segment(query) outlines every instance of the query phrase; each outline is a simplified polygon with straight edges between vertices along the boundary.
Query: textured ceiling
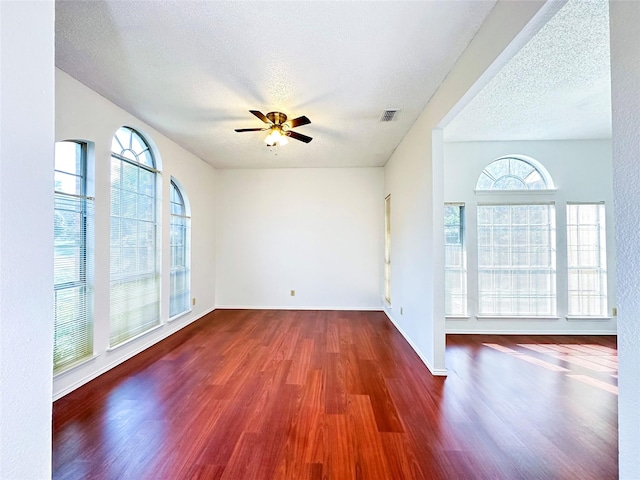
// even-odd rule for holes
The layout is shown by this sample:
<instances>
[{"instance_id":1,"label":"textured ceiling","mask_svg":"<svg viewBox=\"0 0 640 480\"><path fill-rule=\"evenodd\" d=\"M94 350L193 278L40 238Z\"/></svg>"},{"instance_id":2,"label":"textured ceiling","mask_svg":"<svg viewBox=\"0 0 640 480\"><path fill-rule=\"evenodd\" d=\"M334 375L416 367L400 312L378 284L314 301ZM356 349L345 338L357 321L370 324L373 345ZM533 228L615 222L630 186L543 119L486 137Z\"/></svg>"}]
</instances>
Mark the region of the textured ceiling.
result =
<instances>
[{"instance_id":1,"label":"textured ceiling","mask_svg":"<svg viewBox=\"0 0 640 480\"><path fill-rule=\"evenodd\" d=\"M494 1L354 2L261 2L117 1L56 1L56 63L58 67L216 167L288 167L381 166L388 159L493 7ZM235 133L233 129L263 126L249 111L282 111L291 118L306 114L313 123L295 130L314 138L307 145L293 140L275 155L263 144L264 133ZM379 120L384 109L402 108L395 121L380 124Z\"/></svg>"},{"instance_id":2,"label":"textured ceiling","mask_svg":"<svg viewBox=\"0 0 640 480\"><path fill-rule=\"evenodd\" d=\"M611 107L608 0L570 0L514 57L486 86L445 129L445 141L531 140L578 139L599 139L611 137Z\"/></svg>"}]
</instances>

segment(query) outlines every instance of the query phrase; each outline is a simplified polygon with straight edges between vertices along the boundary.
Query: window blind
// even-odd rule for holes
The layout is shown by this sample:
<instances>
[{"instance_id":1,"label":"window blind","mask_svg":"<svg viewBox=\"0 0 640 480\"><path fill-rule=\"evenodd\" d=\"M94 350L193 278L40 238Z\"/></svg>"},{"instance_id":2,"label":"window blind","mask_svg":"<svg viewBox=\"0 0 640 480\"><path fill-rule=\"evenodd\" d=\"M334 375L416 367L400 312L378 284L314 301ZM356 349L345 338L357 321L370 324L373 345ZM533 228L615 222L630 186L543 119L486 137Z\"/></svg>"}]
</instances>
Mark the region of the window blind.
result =
<instances>
[{"instance_id":1,"label":"window blind","mask_svg":"<svg viewBox=\"0 0 640 480\"><path fill-rule=\"evenodd\" d=\"M93 254L89 249L94 229L94 203L92 198L86 196L86 147L80 143L68 141L57 143L55 149L54 227L54 373L60 372L93 354L93 325L92 304Z\"/></svg>"},{"instance_id":2,"label":"window blind","mask_svg":"<svg viewBox=\"0 0 640 480\"><path fill-rule=\"evenodd\" d=\"M170 318L188 310L190 306L189 235L190 221L182 193L175 183L171 180L170 189L170 257L171 261L170 280Z\"/></svg>"},{"instance_id":3,"label":"window blind","mask_svg":"<svg viewBox=\"0 0 640 480\"><path fill-rule=\"evenodd\" d=\"M116 134L112 143L111 176L111 223L110 256L110 346L116 346L146 331L160 323L159 307L160 275L157 254L156 173L149 147L138 132L123 126Z\"/></svg>"},{"instance_id":4,"label":"window blind","mask_svg":"<svg viewBox=\"0 0 640 480\"><path fill-rule=\"evenodd\" d=\"M573 316L606 316L607 310L606 237L605 214L604 204L600 203L592 204L567 204L567 232L568 292L568 315Z\"/></svg>"},{"instance_id":5,"label":"window blind","mask_svg":"<svg viewBox=\"0 0 640 480\"><path fill-rule=\"evenodd\" d=\"M445 315L466 315L467 309L466 256L464 242L464 206L461 204L446 204L444 215L445 249Z\"/></svg>"},{"instance_id":6,"label":"window blind","mask_svg":"<svg viewBox=\"0 0 640 480\"><path fill-rule=\"evenodd\" d=\"M556 314L555 225L555 207L551 204L521 204L517 205L478 205L478 263L479 315L514 316L550 316Z\"/></svg>"}]
</instances>

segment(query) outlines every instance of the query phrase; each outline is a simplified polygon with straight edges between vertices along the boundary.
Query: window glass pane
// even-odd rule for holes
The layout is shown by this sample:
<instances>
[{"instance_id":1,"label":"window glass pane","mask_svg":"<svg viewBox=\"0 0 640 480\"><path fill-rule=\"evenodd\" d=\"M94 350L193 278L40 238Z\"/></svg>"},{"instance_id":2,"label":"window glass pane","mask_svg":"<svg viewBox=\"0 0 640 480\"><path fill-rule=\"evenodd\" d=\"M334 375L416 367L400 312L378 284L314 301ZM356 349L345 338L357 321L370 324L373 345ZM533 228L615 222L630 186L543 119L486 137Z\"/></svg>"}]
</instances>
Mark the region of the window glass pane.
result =
<instances>
[{"instance_id":1,"label":"window glass pane","mask_svg":"<svg viewBox=\"0 0 640 480\"><path fill-rule=\"evenodd\" d=\"M91 313L92 298L93 254L88 249L87 234L93 234L93 201L84 196L86 189L86 149L84 144L78 142L66 141L56 143L55 151L54 244L54 373L62 371L93 354L93 321Z\"/></svg>"},{"instance_id":2,"label":"window glass pane","mask_svg":"<svg viewBox=\"0 0 640 480\"><path fill-rule=\"evenodd\" d=\"M511 158L509 161L510 173L514 176L523 179L527 177L534 170L533 166L519 159Z\"/></svg>"},{"instance_id":3,"label":"window glass pane","mask_svg":"<svg viewBox=\"0 0 640 480\"><path fill-rule=\"evenodd\" d=\"M485 168L486 172L490 174L494 179L498 179L504 176L509 175L510 171L509 164L509 159L500 159L495 161L490 164Z\"/></svg>"},{"instance_id":4,"label":"window glass pane","mask_svg":"<svg viewBox=\"0 0 640 480\"><path fill-rule=\"evenodd\" d=\"M121 208L121 194L122 196L121 190L116 188L112 188L111 193L111 197L110 201L111 205L111 211L112 215L118 217L122 215Z\"/></svg>"},{"instance_id":5,"label":"window glass pane","mask_svg":"<svg viewBox=\"0 0 640 480\"><path fill-rule=\"evenodd\" d=\"M115 137L116 141L116 145L121 146L112 152L123 155L123 150L131 148L131 141L132 133L131 129L125 127L121 127L116 133ZM114 145L112 141L112 146Z\"/></svg>"},{"instance_id":6,"label":"window glass pane","mask_svg":"<svg viewBox=\"0 0 640 480\"><path fill-rule=\"evenodd\" d=\"M546 185L539 172L535 171L525 178L525 182L528 189L545 189Z\"/></svg>"},{"instance_id":7,"label":"window glass pane","mask_svg":"<svg viewBox=\"0 0 640 480\"><path fill-rule=\"evenodd\" d=\"M568 314L574 316L605 316L607 312L607 290L606 257L604 209L604 204L567 204L567 251L568 273Z\"/></svg>"},{"instance_id":8,"label":"window glass pane","mask_svg":"<svg viewBox=\"0 0 640 480\"><path fill-rule=\"evenodd\" d=\"M57 142L55 146L55 170L69 174L82 176L84 175L83 166L82 145L76 142L62 141L64 142Z\"/></svg>"},{"instance_id":9,"label":"window glass pane","mask_svg":"<svg viewBox=\"0 0 640 480\"><path fill-rule=\"evenodd\" d=\"M146 142L134 131L125 126L117 131L112 144L113 152L111 170L111 256L110 288L111 324L110 345L114 346L148 330L159 323L159 295L160 275L157 259L156 224L155 173L145 169L138 164L137 153L148 148Z\"/></svg>"},{"instance_id":10,"label":"window glass pane","mask_svg":"<svg viewBox=\"0 0 640 480\"><path fill-rule=\"evenodd\" d=\"M117 135L116 135L112 138L111 147L111 151L114 153L121 153L123 149L124 151L124 146L120 143L117 137Z\"/></svg>"},{"instance_id":11,"label":"window glass pane","mask_svg":"<svg viewBox=\"0 0 640 480\"><path fill-rule=\"evenodd\" d=\"M153 158L150 152L147 148L147 150L142 152L137 156L138 160L141 164L146 165L150 167L155 168L155 166Z\"/></svg>"},{"instance_id":12,"label":"window glass pane","mask_svg":"<svg viewBox=\"0 0 640 480\"><path fill-rule=\"evenodd\" d=\"M120 197L120 216L126 218L136 218L137 214L137 195L133 192L125 190L117 190L112 192L112 198L116 195ZM116 217L117 215L115 210L112 210L112 216ZM116 202L112 202L112 206L113 204Z\"/></svg>"},{"instance_id":13,"label":"window glass pane","mask_svg":"<svg viewBox=\"0 0 640 480\"><path fill-rule=\"evenodd\" d=\"M454 315L458 315L462 316L466 315L467 294L466 287L466 259L464 245L464 229L463 225L464 213L464 206L460 205L445 205L444 215L445 247L445 314L450 316Z\"/></svg>"},{"instance_id":14,"label":"window glass pane","mask_svg":"<svg viewBox=\"0 0 640 480\"><path fill-rule=\"evenodd\" d=\"M186 215L186 209L184 204L183 197L176 184L172 181L170 185L171 222L170 229L170 257L171 271L170 294L170 316L174 316L189 310L190 306L190 302L189 279L190 275L189 268L189 245L188 241L189 227L189 219Z\"/></svg>"},{"instance_id":15,"label":"window glass pane","mask_svg":"<svg viewBox=\"0 0 640 480\"><path fill-rule=\"evenodd\" d=\"M476 190L491 190L493 185L493 179L488 176L484 171L480 176L477 183L476 188Z\"/></svg>"},{"instance_id":16,"label":"window glass pane","mask_svg":"<svg viewBox=\"0 0 640 480\"><path fill-rule=\"evenodd\" d=\"M68 174L56 171L54 173L55 187L55 191L75 195L81 195L82 191L83 177Z\"/></svg>"},{"instance_id":17,"label":"window glass pane","mask_svg":"<svg viewBox=\"0 0 640 480\"><path fill-rule=\"evenodd\" d=\"M533 165L527 161L519 158L500 158L489 164L483 171L479 177L476 186L476 190L513 190L544 189L549 188L541 172Z\"/></svg>"},{"instance_id":18,"label":"window glass pane","mask_svg":"<svg viewBox=\"0 0 640 480\"><path fill-rule=\"evenodd\" d=\"M384 295L385 301L389 304L391 304L391 260L390 256L391 246L391 200L389 195L385 199L385 253L384 276Z\"/></svg>"},{"instance_id":19,"label":"window glass pane","mask_svg":"<svg viewBox=\"0 0 640 480\"><path fill-rule=\"evenodd\" d=\"M492 205L490 206L478 206L478 270L479 292L479 314L495 316L544 316L555 315L556 304L555 281L555 257L553 247L555 240L555 218L553 205Z\"/></svg>"},{"instance_id":20,"label":"window glass pane","mask_svg":"<svg viewBox=\"0 0 640 480\"><path fill-rule=\"evenodd\" d=\"M132 139L132 143L131 150L137 154L138 155L140 154L147 149L147 147L145 143L140 137L140 136L133 132Z\"/></svg>"},{"instance_id":21,"label":"window glass pane","mask_svg":"<svg viewBox=\"0 0 640 480\"><path fill-rule=\"evenodd\" d=\"M140 220L153 221L154 217L155 210L153 207L155 200L154 198L144 195L137 195L138 203L138 217Z\"/></svg>"},{"instance_id":22,"label":"window glass pane","mask_svg":"<svg viewBox=\"0 0 640 480\"><path fill-rule=\"evenodd\" d=\"M139 191L138 190L138 175L140 168L134 164L126 162L120 162L122 171L122 184L121 188L127 190L135 192ZM119 181L119 177L117 180Z\"/></svg>"},{"instance_id":23,"label":"window glass pane","mask_svg":"<svg viewBox=\"0 0 640 480\"><path fill-rule=\"evenodd\" d=\"M151 196L155 196L155 174L152 172L143 169L139 169L139 192L146 195Z\"/></svg>"}]
</instances>

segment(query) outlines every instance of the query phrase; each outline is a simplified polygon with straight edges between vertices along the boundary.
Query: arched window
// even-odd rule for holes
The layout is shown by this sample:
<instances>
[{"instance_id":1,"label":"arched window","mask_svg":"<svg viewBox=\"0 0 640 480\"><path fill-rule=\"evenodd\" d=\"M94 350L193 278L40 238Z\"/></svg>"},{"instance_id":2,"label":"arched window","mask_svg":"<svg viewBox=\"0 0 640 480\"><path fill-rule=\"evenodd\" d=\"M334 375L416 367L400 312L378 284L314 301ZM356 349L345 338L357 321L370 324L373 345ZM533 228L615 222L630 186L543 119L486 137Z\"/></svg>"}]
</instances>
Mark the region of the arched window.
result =
<instances>
[{"instance_id":1,"label":"arched window","mask_svg":"<svg viewBox=\"0 0 640 480\"><path fill-rule=\"evenodd\" d=\"M502 203L477 204L478 274L478 314L484 316L547 317L556 315L556 241L555 204L547 200L537 203L525 202L511 195L505 197ZM506 156L491 162L481 173L476 186L477 191L492 191L498 194L505 191L526 193L532 190L554 190L553 181L544 167L534 159L524 156Z\"/></svg>"},{"instance_id":2,"label":"arched window","mask_svg":"<svg viewBox=\"0 0 640 480\"><path fill-rule=\"evenodd\" d=\"M172 178L170 185L170 258L171 263L170 278L170 297L169 316L174 317L189 310L190 306L190 218L184 194Z\"/></svg>"},{"instance_id":3,"label":"arched window","mask_svg":"<svg viewBox=\"0 0 640 480\"><path fill-rule=\"evenodd\" d=\"M112 347L128 340L159 324L160 271L158 259L156 197L157 171L153 154L149 145L139 133L131 128L122 126L114 135L111 147L111 187L110 318L111 322L110 343Z\"/></svg>"},{"instance_id":4,"label":"arched window","mask_svg":"<svg viewBox=\"0 0 640 480\"><path fill-rule=\"evenodd\" d=\"M488 165L483 171L478 179L476 186L476 190L480 191L493 190L538 190L553 189L554 187L551 177L544 167L538 162L531 158L522 156L511 156L497 159Z\"/></svg>"}]
</instances>

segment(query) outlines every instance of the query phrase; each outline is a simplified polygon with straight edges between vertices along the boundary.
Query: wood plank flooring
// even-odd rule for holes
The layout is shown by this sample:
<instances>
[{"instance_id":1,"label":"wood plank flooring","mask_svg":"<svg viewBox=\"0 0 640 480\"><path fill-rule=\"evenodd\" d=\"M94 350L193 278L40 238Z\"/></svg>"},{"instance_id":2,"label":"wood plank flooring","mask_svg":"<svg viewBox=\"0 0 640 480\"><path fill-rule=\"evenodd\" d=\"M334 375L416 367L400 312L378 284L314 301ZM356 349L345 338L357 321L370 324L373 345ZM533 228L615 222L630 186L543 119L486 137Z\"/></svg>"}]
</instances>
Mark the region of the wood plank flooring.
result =
<instances>
[{"instance_id":1,"label":"wood plank flooring","mask_svg":"<svg viewBox=\"0 0 640 480\"><path fill-rule=\"evenodd\" d=\"M448 378L433 377L382 312L256 311L218 310L54 403L53 471L55 479L220 479L248 480L271 479L544 479L617 479L617 374L615 337L543 337L449 336L447 343Z\"/></svg>"}]
</instances>

